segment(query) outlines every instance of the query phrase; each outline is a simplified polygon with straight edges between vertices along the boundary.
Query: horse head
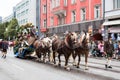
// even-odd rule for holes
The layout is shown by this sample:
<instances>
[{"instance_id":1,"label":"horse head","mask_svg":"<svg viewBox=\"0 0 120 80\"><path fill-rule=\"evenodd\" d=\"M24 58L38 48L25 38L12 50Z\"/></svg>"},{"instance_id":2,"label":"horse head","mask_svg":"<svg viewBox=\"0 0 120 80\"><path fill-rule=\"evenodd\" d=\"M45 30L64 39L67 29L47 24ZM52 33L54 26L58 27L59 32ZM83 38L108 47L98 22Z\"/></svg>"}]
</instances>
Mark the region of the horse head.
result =
<instances>
[{"instance_id":1,"label":"horse head","mask_svg":"<svg viewBox=\"0 0 120 80\"><path fill-rule=\"evenodd\" d=\"M65 43L67 47L72 48L73 48L73 46L77 41L77 34L74 32L70 32L66 34L65 39Z\"/></svg>"},{"instance_id":2,"label":"horse head","mask_svg":"<svg viewBox=\"0 0 120 80\"><path fill-rule=\"evenodd\" d=\"M52 40L48 37L44 38L41 40L44 42L45 46L50 47L52 46Z\"/></svg>"},{"instance_id":3,"label":"horse head","mask_svg":"<svg viewBox=\"0 0 120 80\"><path fill-rule=\"evenodd\" d=\"M85 32L81 32L80 36L80 40L79 40L81 44L86 45L88 45L90 38L90 37L89 33Z\"/></svg>"},{"instance_id":4,"label":"horse head","mask_svg":"<svg viewBox=\"0 0 120 80\"><path fill-rule=\"evenodd\" d=\"M55 33L52 37L52 41L54 41L54 40L58 39L58 37Z\"/></svg>"}]
</instances>

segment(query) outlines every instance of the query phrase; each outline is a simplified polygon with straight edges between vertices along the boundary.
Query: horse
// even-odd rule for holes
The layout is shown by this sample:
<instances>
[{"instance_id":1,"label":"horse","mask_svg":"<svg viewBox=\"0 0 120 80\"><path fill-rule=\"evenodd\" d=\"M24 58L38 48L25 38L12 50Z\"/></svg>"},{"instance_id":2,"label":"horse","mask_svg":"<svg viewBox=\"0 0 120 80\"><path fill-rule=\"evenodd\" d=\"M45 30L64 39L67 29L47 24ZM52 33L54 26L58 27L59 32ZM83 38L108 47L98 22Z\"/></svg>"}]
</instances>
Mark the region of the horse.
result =
<instances>
[{"instance_id":1,"label":"horse","mask_svg":"<svg viewBox=\"0 0 120 80\"><path fill-rule=\"evenodd\" d=\"M77 38L77 34L74 32L69 32L65 35L65 39L63 40L60 39L56 36L55 35L53 42L52 40L52 44L53 56L54 64L56 64L55 55L57 53L58 53L58 57L59 61L58 65L61 66L61 59L60 58L62 54L64 55L65 59L65 63L64 67L67 69L71 69L68 67L68 60L70 56L73 52L74 45L77 41L76 42Z\"/></svg>"},{"instance_id":2,"label":"horse","mask_svg":"<svg viewBox=\"0 0 120 80\"><path fill-rule=\"evenodd\" d=\"M47 38L44 38L40 40L36 40L33 45L35 47L35 51L37 56L39 59L40 61L41 59L42 54L43 56L43 62L46 62L45 58L46 59L47 52L48 54L49 63L51 60L51 54L50 56L51 51L52 41L50 38L46 37Z\"/></svg>"},{"instance_id":3,"label":"horse","mask_svg":"<svg viewBox=\"0 0 120 80\"><path fill-rule=\"evenodd\" d=\"M76 66L78 69L79 67L79 66L81 59L81 54L84 55L85 55L85 70L88 70L88 60L89 48L89 44L88 46L90 36L89 33L85 32L82 32L80 36L79 40L77 44L77 47L75 48L75 52L73 56L74 62L75 64L75 59L77 55L78 57L78 62Z\"/></svg>"}]
</instances>

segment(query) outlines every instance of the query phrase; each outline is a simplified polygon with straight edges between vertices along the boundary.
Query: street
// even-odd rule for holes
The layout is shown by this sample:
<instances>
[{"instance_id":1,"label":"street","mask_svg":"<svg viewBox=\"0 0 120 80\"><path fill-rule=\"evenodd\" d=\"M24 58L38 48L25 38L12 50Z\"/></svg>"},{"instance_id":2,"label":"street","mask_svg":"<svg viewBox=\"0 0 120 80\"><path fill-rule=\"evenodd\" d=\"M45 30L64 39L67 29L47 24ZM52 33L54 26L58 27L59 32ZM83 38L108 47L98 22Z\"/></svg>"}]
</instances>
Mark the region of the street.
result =
<instances>
[{"instance_id":1,"label":"street","mask_svg":"<svg viewBox=\"0 0 120 80\"><path fill-rule=\"evenodd\" d=\"M103 58L89 58L89 64L88 62L89 68L89 70L85 70L84 67L84 57L82 57L82 59L81 64L79 69L76 68L71 65L73 64L69 63L71 69L72 70L68 71L63 68L64 62L64 60L62 60L62 68L56 67L54 65L50 64L45 64L41 62L37 62L35 61L22 59L16 58L14 57L13 52L8 50L7 58L6 59L0 58L0 80L120 80L120 75L119 77L120 71L120 61L114 60L112 61L113 65L112 63L113 68L111 69L105 70L104 63L105 65L105 59ZM0 56L1 58L2 54L0 51ZM69 61L72 62L72 60Z\"/></svg>"}]
</instances>

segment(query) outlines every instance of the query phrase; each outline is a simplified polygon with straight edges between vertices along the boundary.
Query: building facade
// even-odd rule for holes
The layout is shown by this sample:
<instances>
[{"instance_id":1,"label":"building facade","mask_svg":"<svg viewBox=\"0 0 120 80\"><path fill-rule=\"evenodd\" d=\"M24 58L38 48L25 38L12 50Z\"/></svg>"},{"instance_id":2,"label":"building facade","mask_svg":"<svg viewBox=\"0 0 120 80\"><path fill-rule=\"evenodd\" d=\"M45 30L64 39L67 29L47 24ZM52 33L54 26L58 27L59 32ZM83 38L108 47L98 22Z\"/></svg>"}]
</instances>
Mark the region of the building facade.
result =
<instances>
[{"instance_id":1,"label":"building facade","mask_svg":"<svg viewBox=\"0 0 120 80\"><path fill-rule=\"evenodd\" d=\"M19 25L25 25L27 23L32 23L35 27L36 25L36 0L23 0L20 2L15 6L14 6L13 10L15 18L18 20Z\"/></svg>"},{"instance_id":2,"label":"building facade","mask_svg":"<svg viewBox=\"0 0 120 80\"><path fill-rule=\"evenodd\" d=\"M118 35L120 35L119 32L120 34L120 0L105 0L104 3L105 1L104 5L105 3L104 7L105 5L104 9L105 7L105 22L103 23L103 27L104 25L106 36L105 34L106 39L109 35L113 36L111 34L115 35L112 37L117 38Z\"/></svg>"},{"instance_id":3,"label":"building facade","mask_svg":"<svg viewBox=\"0 0 120 80\"><path fill-rule=\"evenodd\" d=\"M7 22L8 22L14 18L13 14L8 15L10 16L5 17L2 21L2 23Z\"/></svg>"},{"instance_id":4,"label":"building facade","mask_svg":"<svg viewBox=\"0 0 120 80\"><path fill-rule=\"evenodd\" d=\"M0 23L2 23L2 17L0 15Z\"/></svg>"},{"instance_id":5,"label":"building facade","mask_svg":"<svg viewBox=\"0 0 120 80\"><path fill-rule=\"evenodd\" d=\"M93 31L91 32L94 33L94 31L98 30L103 22L102 5L102 0L41 0L41 4L40 23L41 27L40 29L42 33L43 31L43 33L48 31L48 34L51 35L55 33L61 35L66 31L68 30L69 31L74 31L79 32L83 30L89 31Z\"/></svg>"}]
</instances>

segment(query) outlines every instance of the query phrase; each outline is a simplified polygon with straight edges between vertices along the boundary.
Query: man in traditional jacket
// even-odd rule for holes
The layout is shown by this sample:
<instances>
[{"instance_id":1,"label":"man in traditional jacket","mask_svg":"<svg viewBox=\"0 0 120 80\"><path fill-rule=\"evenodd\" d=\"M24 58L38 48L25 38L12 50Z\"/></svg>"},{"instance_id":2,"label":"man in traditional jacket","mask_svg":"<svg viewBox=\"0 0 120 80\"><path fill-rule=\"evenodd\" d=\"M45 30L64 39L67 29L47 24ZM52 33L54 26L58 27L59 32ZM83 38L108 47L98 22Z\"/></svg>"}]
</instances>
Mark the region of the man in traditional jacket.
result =
<instances>
[{"instance_id":1,"label":"man in traditional jacket","mask_svg":"<svg viewBox=\"0 0 120 80\"><path fill-rule=\"evenodd\" d=\"M111 64L111 60L113 55L114 50L114 46L112 40L112 38L110 36L106 42L105 40L104 46L104 50L107 57L107 61L105 65L106 68L112 68Z\"/></svg>"},{"instance_id":2,"label":"man in traditional jacket","mask_svg":"<svg viewBox=\"0 0 120 80\"><path fill-rule=\"evenodd\" d=\"M2 58L4 58L5 60L6 56L8 47L8 42L6 40L2 42L2 50L3 48L2 52L3 52Z\"/></svg>"}]
</instances>

